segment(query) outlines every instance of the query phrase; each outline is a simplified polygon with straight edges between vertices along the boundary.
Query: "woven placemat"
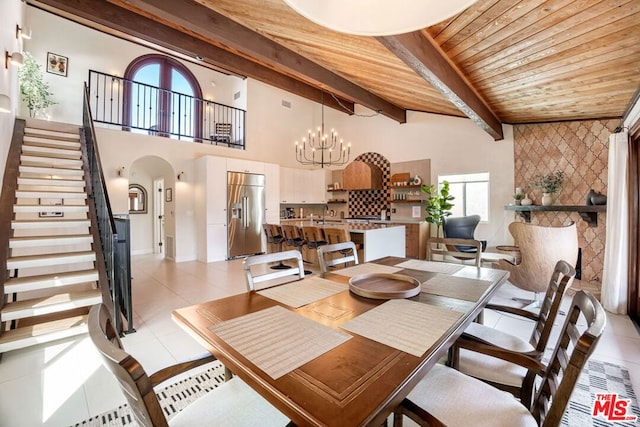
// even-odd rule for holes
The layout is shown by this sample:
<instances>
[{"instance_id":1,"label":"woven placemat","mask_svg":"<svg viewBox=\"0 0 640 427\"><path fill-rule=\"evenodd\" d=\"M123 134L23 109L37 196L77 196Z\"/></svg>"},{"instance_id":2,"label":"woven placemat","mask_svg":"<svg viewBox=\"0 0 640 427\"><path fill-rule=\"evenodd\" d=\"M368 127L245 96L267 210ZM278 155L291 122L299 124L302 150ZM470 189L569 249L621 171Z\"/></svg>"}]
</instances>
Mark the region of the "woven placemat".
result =
<instances>
[{"instance_id":1,"label":"woven placemat","mask_svg":"<svg viewBox=\"0 0 640 427\"><path fill-rule=\"evenodd\" d=\"M432 272L448 274L454 274L464 268L464 266L456 264L443 262L439 262L418 260L408 260L396 265L398 267Z\"/></svg>"},{"instance_id":2,"label":"woven placemat","mask_svg":"<svg viewBox=\"0 0 640 427\"><path fill-rule=\"evenodd\" d=\"M477 302L491 284L491 282L482 280L459 277L452 276L444 274L437 274L422 284L422 292L444 296L473 302Z\"/></svg>"},{"instance_id":3,"label":"woven placemat","mask_svg":"<svg viewBox=\"0 0 640 427\"><path fill-rule=\"evenodd\" d=\"M308 277L301 281L297 281L259 291L257 293L291 307L297 308L325 298L343 291L348 290L347 285L321 278L312 276Z\"/></svg>"},{"instance_id":4,"label":"woven placemat","mask_svg":"<svg viewBox=\"0 0 640 427\"><path fill-rule=\"evenodd\" d=\"M385 273L396 273L402 269L397 267L371 263L363 263L365 264L360 264L340 270L332 271L332 273L338 274L350 277L352 277L364 274Z\"/></svg>"},{"instance_id":5,"label":"woven placemat","mask_svg":"<svg viewBox=\"0 0 640 427\"><path fill-rule=\"evenodd\" d=\"M241 354L274 379L278 378L314 359L326 352L351 339L350 335L330 328L306 318L281 306L276 306L213 325L210 330L225 341Z\"/></svg>"},{"instance_id":6,"label":"woven placemat","mask_svg":"<svg viewBox=\"0 0 640 427\"><path fill-rule=\"evenodd\" d=\"M418 357L422 356L462 315L461 313L438 307L413 301L401 299L388 301L356 317L341 325L341 328Z\"/></svg>"}]
</instances>

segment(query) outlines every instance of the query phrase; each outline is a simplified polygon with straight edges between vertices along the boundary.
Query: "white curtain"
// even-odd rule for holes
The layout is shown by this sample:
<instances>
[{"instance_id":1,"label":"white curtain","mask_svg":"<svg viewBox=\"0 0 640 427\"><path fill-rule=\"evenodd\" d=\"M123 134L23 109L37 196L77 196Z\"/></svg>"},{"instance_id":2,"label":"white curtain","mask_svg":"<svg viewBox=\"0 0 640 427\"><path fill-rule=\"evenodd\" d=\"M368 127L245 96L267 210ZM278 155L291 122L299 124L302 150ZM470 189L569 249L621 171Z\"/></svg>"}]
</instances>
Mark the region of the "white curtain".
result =
<instances>
[{"instance_id":1,"label":"white curtain","mask_svg":"<svg viewBox=\"0 0 640 427\"><path fill-rule=\"evenodd\" d=\"M628 225L629 221L628 210L628 133L625 131L610 135L609 142L607 207L606 228L606 237L601 300L605 309L613 313L622 314L627 314L628 286L627 278L628 268Z\"/></svg>"}]
</instances>

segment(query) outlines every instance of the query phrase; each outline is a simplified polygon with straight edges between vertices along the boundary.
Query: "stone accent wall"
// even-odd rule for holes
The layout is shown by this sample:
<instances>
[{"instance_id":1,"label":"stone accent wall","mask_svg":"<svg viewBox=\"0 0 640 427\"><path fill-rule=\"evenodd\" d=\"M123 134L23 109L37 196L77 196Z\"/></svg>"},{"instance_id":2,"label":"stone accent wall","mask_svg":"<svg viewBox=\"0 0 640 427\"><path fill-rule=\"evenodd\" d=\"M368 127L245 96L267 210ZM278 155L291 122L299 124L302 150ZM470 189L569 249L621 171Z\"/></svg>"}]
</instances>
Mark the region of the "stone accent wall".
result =
<instances>
[{"instance_id":1,"label":"stone accent wall","mask_svg":"<svg viewBox=\"0 0 640 427\"><path fill-rule=\"evenodd\" d=\"M562 190L556 194L554 204L563 205L586 205L586 196L590 189L607 194L608 154L608 138L621 120L614 119L519 125L514 125L515 185L524 189L536 205L541 204L541 191L531 189L530 184L537 175L561 170L565 172L565 180ZM606 213L598 213L598 227L590 227L580 217L578 213L568 212L531 212L531 223L546 226L560 226L571 221L577 222L579 245L582 250L582 283L576 283L577 287L588 288L599 295L601 284L604 254ZM523 220L517 216L518 222Z\"/></svg>"}]
</instances>

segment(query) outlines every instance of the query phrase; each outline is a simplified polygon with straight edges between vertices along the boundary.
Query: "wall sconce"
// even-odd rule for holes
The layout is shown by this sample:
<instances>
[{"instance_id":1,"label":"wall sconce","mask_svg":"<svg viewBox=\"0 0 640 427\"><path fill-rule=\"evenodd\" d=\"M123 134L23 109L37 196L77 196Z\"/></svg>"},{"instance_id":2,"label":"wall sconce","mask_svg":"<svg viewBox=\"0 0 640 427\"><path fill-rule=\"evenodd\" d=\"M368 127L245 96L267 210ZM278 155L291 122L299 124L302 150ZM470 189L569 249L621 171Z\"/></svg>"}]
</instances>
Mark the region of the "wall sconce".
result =
<instances>
[{"instance_id":1,"label":"wall sconce","mask_svg":"<svg viewBox=\"0 0 640 427\"><path fill-rule=\"evenodd\" d=\"M18 52L14 52L10 55L9 52L5 50L5 68L8 69L9 67L9 63L13 63L13 64L21 66L23 63L23 57L22 53Z\"/></svg>"},{"instance_id":2,"label":"wall sconce","mask_svg":"<svg viewBox=\"0 0 640 427\"><path fill-rule=\"evenodd\" d=\"M125 167L123 166L121 166L117 171L118 176L123 177L125 174Z\"/></svg>"},{"instance_id":3,"label":"wall sconce","mask_svg":"<svg viewBox=\"0 0 640 427\"><path fill-rule=\"evenodd\" d=\"M11 101L9 97L9 96L2 94L0 96L0 113L10 113L11 111Z\"/></svg>"},{"instance_id":4,"label":"wall sconce","mask_svg":"<svg viewBox=\"0 0 640 427\"><path fill-rule=\"evenodd\" d=\"M30 28L26 28L20 27L17 23L16 26L16 39L22 38L23 39L31 39L31 37L32 33Z\"/></svg>"},{"instance_id":5,"label":"wall sconce","mask_svg":"<svg viewBox=\"0 0 640 427\"><path fill-rule=\"evenodd\" d=\"M181 180L184 176L184 172L182 170L177 176L177 180Z\"/></svg>"}]
</instances>

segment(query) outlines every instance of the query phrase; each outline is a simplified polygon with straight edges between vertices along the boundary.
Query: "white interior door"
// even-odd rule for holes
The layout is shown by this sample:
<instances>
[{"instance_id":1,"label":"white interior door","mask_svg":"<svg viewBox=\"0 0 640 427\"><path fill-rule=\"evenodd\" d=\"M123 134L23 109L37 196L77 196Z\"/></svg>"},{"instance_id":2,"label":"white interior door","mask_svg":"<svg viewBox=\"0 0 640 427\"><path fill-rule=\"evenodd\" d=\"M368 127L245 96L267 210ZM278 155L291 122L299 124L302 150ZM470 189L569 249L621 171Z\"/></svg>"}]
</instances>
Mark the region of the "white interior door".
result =
<instances>
[{"instance_id":1,"label":"white interior door","mask_svg":"<svg viewBox=\"0 0 640 427\"><path fill-rule=\"evenodd\" d=\"M165 192L164 180L163 178L154 179L154 190L153 192L154 196L153 201L154 211L154 227L153 232L154 246L154 253L165 253L164 247L165 241L164 212Z\"/></svg>"}]
</instances>

